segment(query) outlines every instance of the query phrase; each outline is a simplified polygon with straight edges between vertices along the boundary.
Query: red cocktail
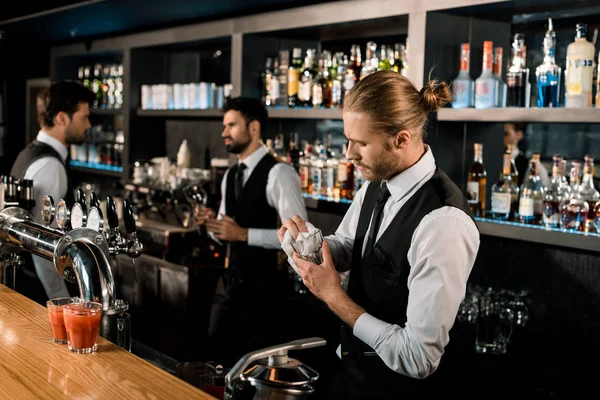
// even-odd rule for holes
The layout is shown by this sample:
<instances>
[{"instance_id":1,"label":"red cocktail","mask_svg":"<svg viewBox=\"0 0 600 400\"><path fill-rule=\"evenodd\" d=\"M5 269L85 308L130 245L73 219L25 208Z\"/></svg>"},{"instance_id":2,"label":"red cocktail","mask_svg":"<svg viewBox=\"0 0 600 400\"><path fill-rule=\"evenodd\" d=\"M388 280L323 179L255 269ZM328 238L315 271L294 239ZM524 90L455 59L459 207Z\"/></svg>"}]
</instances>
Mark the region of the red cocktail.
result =
<instances>
[{"instance_id":1,"label":"red cocktail","mask_svg":"<svg viewBox=\"0 0 600 400\"><path fill-rule=\"evenodd\" d=\"M102 311L102 304L94 302L81 302L64 305L63 310L64 324L66 329L69 351L79 353L91 353L96 351L97 347L97 340L100 326Z\"/></svg>"},{"instance_id":2,"label":"red cocktail","mask_svg":"<svg viewBox=\"0 0 600 400\"><path fill-rule=\"evenodd\" d=\"M48 311L50 324L52 329L52 341L59 344L67 344L67 335L64 323L63 312L63 306L67 304L78 302L81 300L76 297L64 297L62 298L57 298L49 300L46 303Z\"/></svg>"}]
</instances>

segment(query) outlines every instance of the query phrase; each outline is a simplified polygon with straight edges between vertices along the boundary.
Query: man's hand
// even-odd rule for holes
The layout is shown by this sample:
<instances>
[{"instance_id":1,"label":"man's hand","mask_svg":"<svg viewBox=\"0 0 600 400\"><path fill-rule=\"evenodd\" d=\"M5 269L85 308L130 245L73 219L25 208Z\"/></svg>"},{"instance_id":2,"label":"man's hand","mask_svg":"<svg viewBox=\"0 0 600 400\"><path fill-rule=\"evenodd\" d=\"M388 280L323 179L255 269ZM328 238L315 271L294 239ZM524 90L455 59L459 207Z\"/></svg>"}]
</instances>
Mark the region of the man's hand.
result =
<instances>
[{"instance_id":1,"label":"man's hand","mask_svg":"<svg viewBox=\"0 0 600 400\"><path fill-rule=\"evenodd\" d=\"M297 215L293 217L286 219L283 223L281 227L278 231L278 236L280 243L283 243L284 236L286 231L289 231L292 236L294 240L296 240L299 232L308 232L308 230L305 223L300 216Z\"/></svg>"},{"instance_id":2,"label":"man's hand","mask_svg":"<svg viewBox=\"0 0 600 400\"><path fill-rule=\"evenodd\" d=\"M210 208L201 206L194 208L194 219L197 226L201 226L206 224L207 221L215 219L216 215L215 211Z\"/></svg>"},{"instance_id":3,"label":"man's hand","mask_svg":"<svg viewBox=\"0 0 600 400\"><path fill-rule=\"evenodd\" d=\"M323 264L317 265L303 259L294 251L293 260L307 288L318 298L328 305L344 294L339 275L334 266L328 244L325 240L322 246Z\"/></svg>"},{"instance_id":4,"label":"man's hand","mask_svg":"<svg viewBox=\"0 0 600 400\"><path fill-rule=\"evenodd\" d=\"M248 238L248 229L240 227L235 221L234 219L226 215L223 215L223 220L214 219L210 219L205 222L206 226L209 231L213 232L216 238L225 241L234 241L247 242Z\"/></svg>"}]
</instances>

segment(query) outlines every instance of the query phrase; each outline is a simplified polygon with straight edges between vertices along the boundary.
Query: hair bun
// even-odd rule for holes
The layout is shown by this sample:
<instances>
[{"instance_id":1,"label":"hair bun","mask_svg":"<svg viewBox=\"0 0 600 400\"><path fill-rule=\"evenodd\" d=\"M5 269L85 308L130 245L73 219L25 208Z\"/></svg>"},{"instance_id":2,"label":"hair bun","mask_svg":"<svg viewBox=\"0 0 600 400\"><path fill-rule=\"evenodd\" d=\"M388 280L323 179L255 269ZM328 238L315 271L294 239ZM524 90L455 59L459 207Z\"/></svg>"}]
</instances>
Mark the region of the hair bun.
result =
<instances>
[{"instance_id":1,"label":"hair bun","mask_svg":"<svg viewBox=\"0 0 600 400\"><path fill-rule=\"evenodd\" d=\"M448 84L443 81L434 80L430 80L420 91L422 102L425 109L429 112L433 112L444 106L452 101L452 94Z\"/></svg>"}]
</instances>

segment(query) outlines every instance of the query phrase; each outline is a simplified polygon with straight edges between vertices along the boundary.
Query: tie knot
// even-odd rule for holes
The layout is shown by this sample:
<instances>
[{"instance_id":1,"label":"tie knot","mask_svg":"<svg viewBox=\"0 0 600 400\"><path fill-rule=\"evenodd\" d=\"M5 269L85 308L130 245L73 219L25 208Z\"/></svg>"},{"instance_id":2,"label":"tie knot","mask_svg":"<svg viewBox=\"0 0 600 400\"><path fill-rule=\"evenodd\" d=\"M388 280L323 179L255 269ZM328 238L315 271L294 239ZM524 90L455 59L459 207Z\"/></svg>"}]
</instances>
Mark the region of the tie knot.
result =
<instances>
[{"instance_id":1,"label":"tie knot","mask_svg":"<svg viewBox=\"0 0 600 400\"><path fill-rule=\"evenodd\" d=\"M241 162L238 166L238 171L243 171L247 168L246 164L242 163Z\"/></svg>"},{"instance_id":2,"label":"tie knot","mask_svg":"<svg viewBox=\"0 0 600 400\"><path fill-rule=\"evenodd\" d=\"M382 183L379 189L377 200L378 203L385 203L390 196L391 194L388 188L386 183Z\"/></svg>"}]
</instances>

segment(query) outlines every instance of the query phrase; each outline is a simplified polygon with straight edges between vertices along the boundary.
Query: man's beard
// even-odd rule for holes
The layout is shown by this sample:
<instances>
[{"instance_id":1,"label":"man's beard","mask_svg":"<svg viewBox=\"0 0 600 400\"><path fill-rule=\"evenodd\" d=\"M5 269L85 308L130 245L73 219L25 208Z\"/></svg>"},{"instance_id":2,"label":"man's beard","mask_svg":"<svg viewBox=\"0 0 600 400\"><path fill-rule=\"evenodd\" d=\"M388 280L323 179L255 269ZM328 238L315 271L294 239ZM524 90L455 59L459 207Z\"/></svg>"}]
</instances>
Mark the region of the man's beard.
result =
<instances>
[{"instance_id":1,"label":"man's beard","mask_svg":"<svg viewBox=\"0 0 600 400\"><path fill-rule=\"evenodd\" d=\"M65 138L66 142L70 145L80 145L84 143L85 141L86 135L84 134L79 135L74 132L72 132L67 126L67 129L65 133Z\"/></svg>"},{"instance_id":2,"label":"man's beard","mask_svg":"<svg viewBox=\"0 0 600 400\"><path fill-rule=\"evenodd\" d=\"M398 167L398 160L394 157L390 151L385 151L382 156L377 158L371 166L368 166L359 162L355 162L355 166L359 166L368 168L363 173L364 179L371 181L375 181L388 180L397 175Z\"/></svg>"},{"instance_id":3,"label":"man's beard","mask_svg":"<svg viewBox=\"0 0 600 400\"><path fill-rule=\"evenodd\" d=\"M247 136L247 140L243 142L237 141L233 141L233 139L229 138L227 138L231 141L230 143L225 145L226 149L229 153L236 154L238 154L242 152L249 146L250 142L250 138L248 137Z\"/></svg>"}]
</instances>

